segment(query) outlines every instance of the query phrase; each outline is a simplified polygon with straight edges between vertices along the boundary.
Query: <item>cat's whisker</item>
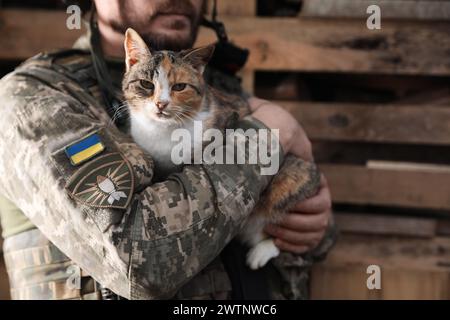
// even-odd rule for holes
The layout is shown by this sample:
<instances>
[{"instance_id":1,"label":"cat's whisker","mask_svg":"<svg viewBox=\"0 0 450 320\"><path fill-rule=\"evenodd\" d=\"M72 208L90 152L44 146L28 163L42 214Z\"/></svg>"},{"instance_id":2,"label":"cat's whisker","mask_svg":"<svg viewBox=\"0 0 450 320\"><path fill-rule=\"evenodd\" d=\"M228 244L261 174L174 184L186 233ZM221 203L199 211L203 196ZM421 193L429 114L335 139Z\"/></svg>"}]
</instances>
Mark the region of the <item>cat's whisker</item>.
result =
<instances>
[{"instance_id":1,"label":"cat's whisker","mask_svg":"<svg viewBox=\"0 0 450 320\"><path fill-rule=\"evenodd\" d=\"M182 115L181 113L177 113L177 117L179 120L179 125L181 126L185 125L185 120Z\"/></svg>"},{"instance_id":2,"label":"cat's whisker","mask_svg":"<svg viewBox=\"0 0 450 320\"><path fill-rule=\"evenodd\" d=\"M108 124L108 127L114 125L115 121L124 115L129 113L128 105L124 103L123 103L119 105L119 106L115 111Z\"/></svg>"},{"instance_id":3,"label":"cat's whisker","mask_svg":"<svg viewBox=\"0 0 450 320\"><path fill-rule=\"evenodd\" d=\"M183 126L183 121L181 117L176 113L174 114L175 116L175 120L180 127Z\"/></svg>"},{"instance_id":4,"label":"cat's whisker","mask_svg":"<svg viewBox=\"0 0 450 320\"><path fill-rule=\"evenodd\" d=\"M195 121L195 118L192 116L186 113L181 113L182 118L183 117L187 120Z\"/></svg>"},{"instance_id":5,"label":"cat's whisker","mask_svg":"<svg viewBox=\"0 0 450 320\"><path fill-rule=\"evenodd\" d=\"M177 119L179 120L179 124L182 125L186 122L184 120L182 114L183 113L177 112L174 113L174 114Z\"/></svg>"}]
</instances>

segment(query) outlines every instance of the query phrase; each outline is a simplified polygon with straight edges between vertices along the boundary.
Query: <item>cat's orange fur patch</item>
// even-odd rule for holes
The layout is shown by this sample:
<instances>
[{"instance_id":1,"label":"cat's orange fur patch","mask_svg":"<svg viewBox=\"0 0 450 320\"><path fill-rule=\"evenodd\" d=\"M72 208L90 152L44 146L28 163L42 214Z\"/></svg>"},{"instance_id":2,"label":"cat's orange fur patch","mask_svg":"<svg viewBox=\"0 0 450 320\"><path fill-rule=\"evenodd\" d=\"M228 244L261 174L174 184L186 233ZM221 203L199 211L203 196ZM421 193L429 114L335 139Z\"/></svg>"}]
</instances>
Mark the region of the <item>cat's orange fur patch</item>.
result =
<instances>
[{"instance_id":1,"label":"cat's orange fur patch","mask_svg":"<svg viewBox=\"0 0 450 320\"><path fill-rule=\"evenodd\" d=\"M264 214L267 219L275 222L281 219L282 215L292 208L292 206L299 202L315 195L319 189L320 183L320 174L318 169L315 164L300 159L292 155L288 155L283 163L283 165L278 173L273 179L269 187L261 197L261 199L257 206L256 212L260 214Z\"/></svg>"}]
</instances>

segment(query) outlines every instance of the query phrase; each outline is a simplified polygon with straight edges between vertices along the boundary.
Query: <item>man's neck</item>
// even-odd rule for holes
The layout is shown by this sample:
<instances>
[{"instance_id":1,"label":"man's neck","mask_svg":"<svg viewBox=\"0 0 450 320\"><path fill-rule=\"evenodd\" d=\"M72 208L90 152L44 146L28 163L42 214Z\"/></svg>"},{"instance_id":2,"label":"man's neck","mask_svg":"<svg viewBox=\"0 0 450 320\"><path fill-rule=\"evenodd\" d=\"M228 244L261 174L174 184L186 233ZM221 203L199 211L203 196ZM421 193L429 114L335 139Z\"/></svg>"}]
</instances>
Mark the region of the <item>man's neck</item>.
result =
<instances>
[{"instance_id":1,"label":"man's neck","mask_svg":"<svg viewBox=\"0 0 450 320\"><path fill-rule=\"evenodd\" d=\"M101 21L98 21L102 49L105 57L120 58L124 58L124 49L123 45L124 41L124 35L121 33L116 31L109 25Z\"/></svg>"}]
</instances>

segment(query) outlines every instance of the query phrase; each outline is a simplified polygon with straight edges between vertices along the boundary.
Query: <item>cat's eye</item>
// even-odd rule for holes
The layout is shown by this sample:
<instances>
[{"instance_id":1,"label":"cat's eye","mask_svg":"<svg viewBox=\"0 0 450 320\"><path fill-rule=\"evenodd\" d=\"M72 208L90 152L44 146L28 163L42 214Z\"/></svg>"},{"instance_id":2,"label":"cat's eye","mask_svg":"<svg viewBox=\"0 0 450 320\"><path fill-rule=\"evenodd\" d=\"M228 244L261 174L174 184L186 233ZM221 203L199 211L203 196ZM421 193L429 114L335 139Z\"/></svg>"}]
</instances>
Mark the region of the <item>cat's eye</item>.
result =
<instances>
[{"instance_id":1,"label":"cat's eye","mask_svg":"<svg viewBox=\"0 0 450 320\"><path fill-rule=\"evenodd\" d=\"M177 83L173 85L172 88L173 91L181 91L185 89L187 85L186 83Z\"/></svg>"},{"instance_id":2,"label":"cat's eye","mask_svg":"<svg viewBox=\"0 0 450 320\"><path fill-rule=\"evenodd\" d=\"M140 86L144 88L149 90L153 90L154 88L154 84L152 82L145 80L140 80L139 82Z\"/></svg>"}]
</instances>

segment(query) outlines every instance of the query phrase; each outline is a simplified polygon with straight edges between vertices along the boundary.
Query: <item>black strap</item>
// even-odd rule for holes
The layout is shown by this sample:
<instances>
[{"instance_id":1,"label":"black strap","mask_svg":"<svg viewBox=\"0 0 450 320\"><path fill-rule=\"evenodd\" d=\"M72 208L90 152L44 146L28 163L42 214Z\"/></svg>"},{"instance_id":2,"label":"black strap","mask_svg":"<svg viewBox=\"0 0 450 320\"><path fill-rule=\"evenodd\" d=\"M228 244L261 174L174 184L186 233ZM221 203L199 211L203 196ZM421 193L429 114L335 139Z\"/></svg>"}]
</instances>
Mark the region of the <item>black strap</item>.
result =
<instances>
[{"instance_id":1,"label":"black strap","mask_svg":"<svg viewBox=\"0 0 450 320\"><path fill-rule=\"evenodd\" d=\"M213 30L216 34L218 40L215 45L214 53L209 63L211 65L225 73L232 75L235 75L239 70L243 68L247 61L249 54L249 50L241 48L230 42L224 25L223 23L217 20L217 5L216 0L213 3L212 15L211 20L209 20L203 16L202 25Z\"/></svg>"},{"instance_id":2,"label":"black strap","mask_svg":"<svg viewBox=\"0 0 450 320\"><path fill-rule=\"evenodd\" d=\"M218 38L219 42L228 42L228 35L227 35L225 27L223 23L217 20L217 0L214 0L212 9L211 20L209 20L204 17L203 16L202 25L209 28L210 28L214 30Z\"/></svg>"},{"instance_id":3,"label":"black strap","mask_svg":"<svg viewBox=\"0 0 450 320\"><path fill-rule=\"evenodd\" d=\"M122 124L127 120L120 114L116 114L116 112L119 108L123 99L121 91L113 85L109 71L104 58L103 51L101 47L101 41L100 34L96 17L96 12L95 5L93 2L90 20L90 29L91 33L90 44L90 49L92 57L92 62L100 90L107 108L107 111L110 116L114 120L116 124Z\"/></svg>"},{"instance_id":4,"label":"black strap","mask_svg":"<svg viewBox=\"0 0 450 320\"><path fill-rule=\"evenodd\" d=\"M232 300L271 300L269 285L267 279L267 265L264 267L255 271L250 269L245 262L248 249L237 240L232 240L221 253L221 257L231 282L232 286Z\"/></svg>"}]
</instances>

